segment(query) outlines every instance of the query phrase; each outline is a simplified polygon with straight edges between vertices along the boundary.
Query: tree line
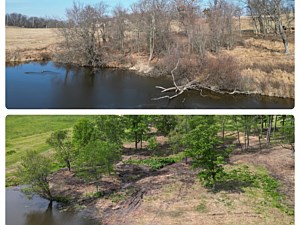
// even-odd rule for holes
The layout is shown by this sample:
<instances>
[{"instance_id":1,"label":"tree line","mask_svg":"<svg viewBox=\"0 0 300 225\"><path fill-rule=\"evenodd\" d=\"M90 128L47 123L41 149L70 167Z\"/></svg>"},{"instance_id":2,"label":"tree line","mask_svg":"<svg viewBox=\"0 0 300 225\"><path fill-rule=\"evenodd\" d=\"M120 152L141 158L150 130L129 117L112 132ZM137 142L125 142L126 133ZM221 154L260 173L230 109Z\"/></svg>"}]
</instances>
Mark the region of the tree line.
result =
<instances>
[{"instance_id":1,"label":"tree line","mask_svg":"<svg viewBox=\"0 0 300 225\"><path fill-rule=\"evenodd\" d=\"M160 134L168 137L168 143L174 154L183 153L186 161L191 161L192 166L199 169L199 177L205 185L214 188L216 183L225 175L224 166L233 150L244 152L254 148L257 152L269 147L274 144L279 144L294 151L294 117L286 115L253 115L225 116L221 115L213 116L204 116L142 115L108 116L103 115L90 119L81 119L70 130L59 130L52 133L46 141L54 150L56 161L60 162L61 166L75 172L76 176L93 182L98 190L101 179L104 175L110 176L114 173L116 164L122 160L122 153L123 143L133 142L135 151L147 149L155 155L155 150L159 145L155 137ZM49 182L53 160L34 151L29 151L22 160L18 173L23 183L30 184L32 191L51 201L56 200L50 189ZM144 141L148 141L148 147L143 146Z\"/></svg>"},{"instance_id":2,"label":"tree line","mask_svg":"<svg viewBox=\"0 0 300 225\"><path fill-rule=\"evenodd\" d=\"M101 66L115 58L130 54L147 54L149 63L154 58L166 57L166 61L175 58L169 67L174 68L178 58L182 58L186 55L194 55L203 58L206 52L218 53L221 48L233 49L241 34L240 16L247 14L251 15L253 25L260 34L273 33L279 33L285 46L285 52L288 53L288 41L283 27L289 27L294 18L294 2L290 0L251 0L235 2L230 0L214 0L205 4L198 0L139 0L127 9L117 5L109 15L107 6L103 1L95 5L85 5L75 1L72 7L66 10L65 28L60 31L64 38L65 60L85 66ZM283 15L287 16L287 22L283 25Z\"/></svg>"},{"instance_id":3,"label":"tree line","mask_svg":"<svg viewBox=\"0 0 300 225\"><path fill-rule=\"evenodd\" d=\"M59 28L63 27L63 20L51 18L41 17L30 16L24 15L20 13L7 13L5 16L5 26L11 26L27 28Z\"/></svg>"}]
</instances>

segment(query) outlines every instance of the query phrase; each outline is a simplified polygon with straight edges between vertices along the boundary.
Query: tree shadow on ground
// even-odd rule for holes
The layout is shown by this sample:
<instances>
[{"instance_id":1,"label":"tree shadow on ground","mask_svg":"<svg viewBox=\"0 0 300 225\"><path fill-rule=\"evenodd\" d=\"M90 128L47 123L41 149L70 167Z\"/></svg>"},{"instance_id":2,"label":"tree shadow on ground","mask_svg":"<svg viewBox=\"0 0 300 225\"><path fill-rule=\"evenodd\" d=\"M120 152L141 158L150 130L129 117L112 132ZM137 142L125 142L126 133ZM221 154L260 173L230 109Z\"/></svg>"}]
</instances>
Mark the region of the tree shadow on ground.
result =
<instances>
[{"instance_id":1,"label":"tree shadow on ground","mask_svg":"<svg viewBox=\"0 0 300 225\"><path fill-rule=\"evenodd\" d=\"M223 191L230 193L238 193L238 194L246 192L244 190L244 188L251 187L252 185L252 183L250 181L248 182L236 180L232 179L233 180L229 180L217 182L214 189L211 189L211 191L215 193Z\"/></svg>"},{"instance_id":2,"label":"tree shadow on ground","mask_svg":"<svg viewBox=\"0 0 300 225\"><path fill-rule=\"evenodd\" d=\"M171 148L169 144L165 143L163 144L159 144L157 148L155 150L151 150L146 146L141 149L139 148L137 149L133 148L129 148L123 147L122 151L122 155L131 156L135 155L140 156L152 156L165 157L178 153L178 151L173 151L175 150Z\"/></svg>"}]
</instances>

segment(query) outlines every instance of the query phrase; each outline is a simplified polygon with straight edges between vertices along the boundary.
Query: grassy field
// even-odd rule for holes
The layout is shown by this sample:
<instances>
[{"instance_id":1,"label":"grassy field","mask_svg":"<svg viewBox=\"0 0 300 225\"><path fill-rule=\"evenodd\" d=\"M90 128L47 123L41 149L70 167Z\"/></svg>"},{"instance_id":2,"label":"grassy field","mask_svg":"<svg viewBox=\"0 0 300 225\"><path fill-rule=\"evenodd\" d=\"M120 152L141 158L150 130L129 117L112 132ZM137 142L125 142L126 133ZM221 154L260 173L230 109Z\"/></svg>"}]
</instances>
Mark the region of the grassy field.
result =
<instances>
[{"instance_id":1,"label":"grassy field","mask_svg":"<svg viewBox=\"0 0 300 225\"><path fill-rule=\"evenodd\" d=\"M37 60L41 60L45 59L55 52L55 48L56 48L61 39L58 34L56 29L36 29L13 27L6 27L6 62L15 61L19 61L21 62L26 61Z\"/></svg>"},{"instance_id":2,"label":"grassy field","mask_svg":"<svg viewBox=\"0 0 300 225\"><path fill-rule=\"evenodd\" d=\"M77 120L87 116L7 116L6 119L6 173L7 177L12 176L20 160L24 155L27 150L35 150L42 153L51 153L52 150L46 142L47 138L50 136L51 132L61 129L68 129L72 127Z\"/></svg>"}]
</instances>

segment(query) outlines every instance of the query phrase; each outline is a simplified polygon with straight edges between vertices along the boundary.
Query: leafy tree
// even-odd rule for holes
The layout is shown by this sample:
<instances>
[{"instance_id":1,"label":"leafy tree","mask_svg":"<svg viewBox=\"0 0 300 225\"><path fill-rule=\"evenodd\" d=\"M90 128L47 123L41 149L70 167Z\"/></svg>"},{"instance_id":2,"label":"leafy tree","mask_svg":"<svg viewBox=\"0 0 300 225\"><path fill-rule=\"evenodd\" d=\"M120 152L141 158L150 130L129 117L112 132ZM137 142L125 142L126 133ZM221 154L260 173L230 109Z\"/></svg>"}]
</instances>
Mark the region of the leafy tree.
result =
<instances>
[{"instance_id":1,"label":"leafy tree","mask_svg":"<svg viewBox=\"0 0 300 225\"><path fill-rule=\"evenodd\" d=\"M74 125L73 130L73 141L74 145L77 149L86 146L90 141L94 141L96 139L97 133L96 124L87 119L81 119Z\"/></svg>"},{"instance_id":2,"label":"leafy tree","mask_svg":"<svg viewBox=\"0 0 300 225\"><path fill-rule=\"evenodd\" d=\"M18 175L23 183L30 185L30 191L39 195L44 198L49 200L51 204L54 199L50 189L48 177L50 173L51 161L47 158L39 154L35 151L28 151L21 161L20 166L18 169Z\"/></svg>"},{"instance_id":3,"label":"leafy tree","mask_svg":"<svg viewBox=\"0 0 300 225\"><path fill-rule=\"evenodd\" d=\"M186 115L184 116L176 116L176 124L174 128L170 131L168 136L169 138L169 143L171 146L174 152L178 152L183 150L185 146L183 142L183 137L189 132L190 128L189 122L191 118L191 116Z\"/></svg>"},{"instance_id":4,"label":"leafy tree","mask_svg":"<svg viewBox=\"0 0 300 225\"><path fill-rule=\"evenodd\" d=\"M113 172L114 164L121 159L119 144L113 143L106 141L97 140L88 143L85 147L81 149L77 162L77 169L79 174L86 179L95 181L96 187L98 192L99 181L104 173L109 175Z\"/></svg>"},{"instance_id":5,"label":"leafy tree","mask_svg":"<svg viewBox=\"0 0 300 225\"><path fill-rule=\"evenodd\" d=\"M223 142L217 135L218 128L215 123L213 116L197 116L192 119L192 124L196 124L198 121L198 125L185 136L184 142L186 146L186 156L191 157L193 161L192 162L193 167L202 169L199 173L199 178L203 181L206 186L212 186L214 190L217 181L221 179L224 174L224 170L223 165L231 150L228 148L224 150L217 147Z\"/></svg>"},{"instance_id":6,"label":"leafy tree","mask_svg":"<svg viewBox=\"0 0 300 225\"><path fill-rule=\"evenodd\" d=\"M125 130L124 124L124 120L122 116L108 115L102 115L98 117L97 117L96 121L97 131L97 139L99 139L103 141L108 141L121 145L122 143L122 139L124 136L124 128Z\"/></svg>"},{"instance_id":7,"label":"leafy tree","mask_svg":"<svg viewBox=\"0 0 300 225\"><path fill-rule=\"evenodd\" d=\"M164 135L168 135L171 130L175 128L176 124L176 117L172 115L161 115L157 116L154 116L154 122L155 126L160 133Z\"/></svg>"},{"instance_id":8,"label":"leafy tree","mask_svg":"<svg viewBox=\"0 0 300 225\"><path fill-rule=\"evenodd\" d=\"M290 145L294 153L295 149L294 145L295 143L295 127L294 116L286 115L288 116L282 116L282 123L281 121L282 126L281 133L283 138L282 142Z\"/></svg>"},{"instance_id":9,"label":"leafy tree","mask_svg":"<svg viewBox=\"0 0 300 225\"><path fill-rule=\"evenodd\" d=\"M141 149L142 147L142 142L144 138L147 131L149 130L148 125L150 117L146 115L131 115L124 117L126 118L127 136L130 139L134 139L135 143L135 149L137 149L137 146L140 141L141 144Z\"/></svg>"},{"instance_id":10,"label":"leafy tree","mask_svg":"<svg viewBox=\"0 0 300 225\"><path fill-rule=\"evenodd\" d=\"M65 163L69 171L71 170L71 163L74 159L75 155L74 147L71 140L70 136L70 132L67 130L60 130L51 134L50 138L47 139L47 143L55 149L56 153L56 157L60 162Z\"/></svg>"}]
</instances>

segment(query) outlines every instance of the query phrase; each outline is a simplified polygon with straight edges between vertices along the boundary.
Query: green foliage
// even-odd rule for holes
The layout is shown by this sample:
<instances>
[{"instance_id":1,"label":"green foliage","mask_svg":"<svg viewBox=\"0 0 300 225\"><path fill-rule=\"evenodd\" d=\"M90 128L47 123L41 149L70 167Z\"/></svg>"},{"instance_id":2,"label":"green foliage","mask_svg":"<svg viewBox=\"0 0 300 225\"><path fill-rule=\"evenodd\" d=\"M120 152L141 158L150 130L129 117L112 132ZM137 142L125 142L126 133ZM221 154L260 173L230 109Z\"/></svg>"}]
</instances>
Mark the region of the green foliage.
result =
<instances>
[{"instance_id":1,"label":"green foliage","mask_svg":"<svg viewBox=\"0 0 300 225\"><path fill-rule=\"evenodd\" d=\"M147 115L126 115L128 116L124 116L126 124L126 137L130 140L134 140L135 142L135 147L137 150L137 144L143 140L145 139L145 135L149 129L148 124L150 121L150 119L151 117Z\"/></svg>"},{"instance_id":2,"label":"green foliage","mask_svg":"<svg viewBox=\"0 0 300 225\"><path fill-rule=\"evenodd\" d=\"M174 129L176 125L176 117L172 115L161 115L157 116L153 116L154 124L157 129L158 132L164 135L168 135L170 131Z\"/></svg>"},{"instance_id":3,"label":"green foliage","mask_svg":"<svg viewBox=\"0 0 300 225\"><path fill-rule=\"evenodd\" d=\"M294 210L285 204L285 199L284 195L279 192L279 189L281 185L280 182L268 174L268 173L265 169L261 169L254 172L248 169L250 168L244 165L235 169L229 170L223 178L223 182L233 181L246 184L243 191L247 191L246 187L250 187L262 190L264 199L259 203L264 206L268 205L279 209L289 215L294 215Z\"/></svg>"},{"instance_id":4,"label":"green foliage","mask_svg":"<svg viewBox=\"0 0 300 225\"><path fill-rule=\"evenodd\" d=\"M6 156L9 156L15 154L17 152L15 150L11 150L6 152Z\"/></svg>"},{"instance_id":5,"label":"green foliage","mask_svg":"<svg viewBox=\"0 0 300 225\"><path fill-rule=\"evenodd\" d=\"M59 162L65 163L69 170L71 169L71 162L74 160L75 156L75 150L68 130L58 130L60 131L53 132L49 138L47 139L47 143L55 149L56 157Z\"/></svg>"},{"instance_id":6,"label":"green foliage","mask_svg":"<svg viewBox=\"0 0 300 225\"><path fill-rule=\"evenodd\" d=\"M101 178L102 174L110 174L113 172L114 164L119 161L121 157L118 144L105 141L96 140L88 143L85 147L81 149L77 160L76 161L78 175L79 175L88 180L95 180L98 189L97 181Z\"/></svg>"},{"instance_id":7,"label":"green foliage","mask_svg":"<svg viewBox=\"0 0 300 225\"><path fill-rule=\"evenodd\" d=\"M77 149L80 148L84 147L90 142L95 140L97 135L97 131L95 123L94 123L89 120L85 118L80 120L74 125L73 130L73 142L75 146Z\"/></svg>"},{"instance_id":8,"label":"green foliage","mask_svg":"<svg viewBox=\"0 0 300 225\"><path fill-rule=\"evenodd\" d=\"M148 139L148 149L152 151L154 151L158 148L159 144L156 139L155 137L152 137Z\"/></svg>"},{"instance_id":9,"label":"green foliage","mask_svg":"<svg viewBox=\"0 0 300 225\"><path fill-rule=\"evenodd\" d=\"M21 162L20 166L18 170L18 175L23 183L26 184L30 185L32 192L37 194L47 199L52 200L53 200L49 185L48 177L50 173L51 163L50 159L43 156L34 151L28 151L25 156L21 161Z\"/></svg>"},{"instance_id":10,"label":"green foliage","mask_svg":"<svg viewBox=\"0 0 300 225\"><path fill-rule=\"evenodd\" d=\"M124 125L124 120L122 116L108 115L101 115L96 118L97 134L97 138L103 141L109 141L120 145L122 144L122 140L124 136L124 129L125 129Z\"/></svg>"},{"instance_id":11,"label":"green foliage","mask_svg":"<svg viewBox=\"0 0 300 225\"><path fill-rule=\"evenodd\" d=\"M284 116L285 118L284 126L282 127L281 132L283 139L284 142L290 144L294 144L295 140L295 126L294 117L292 116Z\"/></svg>"},{"instance_id":12,"label":"green foliage","mask_svg":"<svg viewBox=\"0 0 300 225\"><path fill-rule=\"evenodd\" d=\"M185 147L184 141L183 140L184 135L186 135L189 131L190 130L189 123L191 116L186 115L184 116L176 116L176 126L170 131L168 136L170 145L173 150L174 153L176 153L183 150Z\"/></svg>"},{"instance_id":13,"label":"green foliage","mask_svg":"<svg viewBox=\"0 0 300 225\"><path fill-rule=\"evenodd\" d=\"M178 158L172 157L159 157L161 158L156 157L154 158L152 158L140 160L129 160L124 163L126 163L130 164L143 165L149 166L152 170L157 170L162 168L168 165L170 165L174 163L178 162Z\"/></svg>"},{"instance_id":14,"label":"green foliage","mask_svg":"<svg viewBox=\"0 0 300 225\"><path fill-rule=\"evenodd\" d=\"M198 175L201 180L205 186L214 186L217 181L221 179L224 175L224 171L223 164L225 163L225 159L230 155L231 149L219 149L218 147L222 142L217 135L217 127L216 127L212 116L197 116L191 120L190 128L195 128L189 132L185 137L184 142L187 147L185 152L187 156L192 158L192 164L194 168L202 168Z\"/></svg>"}]
</instances>

